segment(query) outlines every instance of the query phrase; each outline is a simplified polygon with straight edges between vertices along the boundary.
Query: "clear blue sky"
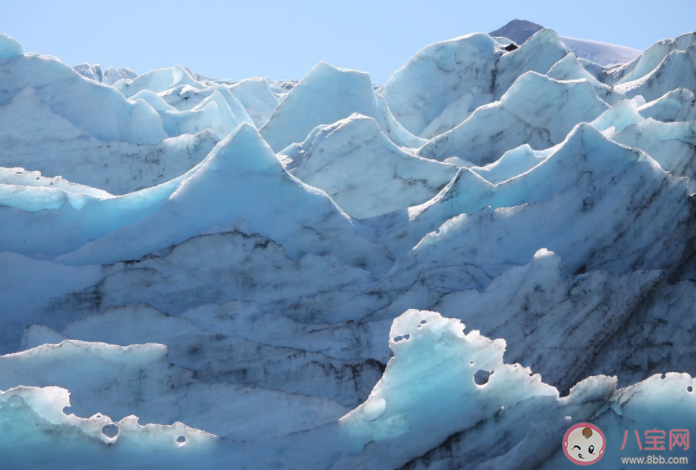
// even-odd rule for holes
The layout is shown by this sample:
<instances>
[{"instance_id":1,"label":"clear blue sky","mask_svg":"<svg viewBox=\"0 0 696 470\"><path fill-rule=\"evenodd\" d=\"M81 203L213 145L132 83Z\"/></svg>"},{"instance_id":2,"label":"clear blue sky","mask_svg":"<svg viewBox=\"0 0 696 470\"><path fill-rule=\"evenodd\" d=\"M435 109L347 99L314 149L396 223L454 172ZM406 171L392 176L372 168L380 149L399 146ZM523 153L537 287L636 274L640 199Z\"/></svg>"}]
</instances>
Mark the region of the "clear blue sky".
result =
<instances>
[{"instance_id":1,"label":"clear blue sky","mask_svg":"<svg viewBox=\"0 0 696 470\"><path fill-rule=\"evenodd\" d=\"M515 18L526 19L556 30L560 35L608 42L643 49L658 40L696 29L696 0L645 0L509 1L372 0L314 1L294 0L245 1L51 0L0 0L0 30L18 39L28 51L57 56L70 65L82 62L100 63L104 66L127 66L139 73L152 69L180 64L211 77L239 79L254 76L266 76L272 79L301 78L317 61L324 60L336 66L370 72L375 83L385 83L389 76L422 47L428 44L474 32L490 32Z\"/></svg>"}]
</instances>

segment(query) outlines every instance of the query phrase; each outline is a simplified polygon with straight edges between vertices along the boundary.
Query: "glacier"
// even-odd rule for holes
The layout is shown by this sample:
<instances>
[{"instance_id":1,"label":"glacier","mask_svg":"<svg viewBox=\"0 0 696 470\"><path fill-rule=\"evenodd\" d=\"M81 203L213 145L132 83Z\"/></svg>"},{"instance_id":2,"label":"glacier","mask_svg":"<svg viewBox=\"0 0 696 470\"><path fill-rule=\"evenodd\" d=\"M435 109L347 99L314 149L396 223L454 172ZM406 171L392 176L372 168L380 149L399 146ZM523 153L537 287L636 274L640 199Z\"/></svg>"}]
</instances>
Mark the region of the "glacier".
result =
<instances>
[{"instance_id":1,"label":"glacier","mask_svg":"<svg viewBox=\"0 0 696 470\"><path fill-rule=\"evenodd\" d=\"M128 68L85 63L70 67L54 57L27 52L18 40L0 33L0 418L2 465L12 469L86 468L211 469L571 469L563 448L564 435L574 424L593 423L607 441L596 468L621 469L624 457L649 456L633 439L645 430L695 430L696 319L696 32L663 40L638 53L570 39L534 24L515 23L490 34L474 33L423 47L380 87L365 73L320 62L298 81L252 77L239 81L206 77L180 64L139 74ZM694 448L671 448L661 454L696 461Z\"/></svg>"}]
</instances>

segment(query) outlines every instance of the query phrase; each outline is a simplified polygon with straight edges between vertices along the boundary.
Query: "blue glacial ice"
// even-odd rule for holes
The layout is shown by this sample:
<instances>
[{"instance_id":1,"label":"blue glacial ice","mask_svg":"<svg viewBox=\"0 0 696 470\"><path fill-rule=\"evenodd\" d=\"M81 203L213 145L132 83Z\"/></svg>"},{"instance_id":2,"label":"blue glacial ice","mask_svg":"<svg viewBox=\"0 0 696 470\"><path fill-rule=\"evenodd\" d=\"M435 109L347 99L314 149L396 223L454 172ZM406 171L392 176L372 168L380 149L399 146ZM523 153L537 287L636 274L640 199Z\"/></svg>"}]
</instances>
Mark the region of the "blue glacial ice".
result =
<instances>
[{"instance_id":1,"label":"blue glacial ice","mask_svg":"<svg viewBox=\"0 0 696 470\"><path fill-rule=\"evenodd\" d=\"M695 283L696 33L660 41L629 62L605 67L586 58L595 48L604 64L627 59L627 51L560 37L552 30L540 29L516 49L510 39L477 33L425 46L382 86L373 85L369 74L319 63L301 80L272 81L257 76L237 82L206 77L180 65L137 74L129 69L86 64L69 67L56 58L26 52L17 40L0 33L0 454L9 469L86 468L225 469L555 469L567 466L562 437L573 424L589 421L603 430L608 446L595 468L618 469L625 430L687 429L696 422L694 328ZM696 461L694 448L672 451Z\"/></svg>"}]
</instances>

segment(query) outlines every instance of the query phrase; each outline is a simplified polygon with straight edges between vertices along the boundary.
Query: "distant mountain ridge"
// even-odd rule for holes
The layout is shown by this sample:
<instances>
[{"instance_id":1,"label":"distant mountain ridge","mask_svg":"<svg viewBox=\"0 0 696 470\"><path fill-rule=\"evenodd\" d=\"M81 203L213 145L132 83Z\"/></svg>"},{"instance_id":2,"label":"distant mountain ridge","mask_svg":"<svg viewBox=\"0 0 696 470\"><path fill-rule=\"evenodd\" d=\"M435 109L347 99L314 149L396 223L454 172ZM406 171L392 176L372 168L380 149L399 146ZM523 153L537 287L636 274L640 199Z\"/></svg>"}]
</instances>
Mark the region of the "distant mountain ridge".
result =
<instances>
[{"instance_id":1,"label":"distant mountain ridge","mask_svg":"<svg viewBox=\"0 0 696 470\"><path fill-rule=\"evenodd\" d=\"M607 66L630 62L641 54L641 51L629 47L589 40L566 37L561 37L562 41L575 53L578 58L586 59L604 66ZM502 27L489 33L492 37L505 37L520 45L535 33L545 27L527 20L514 19Z\"/></svg>"},{"instance_id":2,"label":"distant mountain ridge","mask_svg":"<svg viewBox=\"0 0 696 470\"><path fill-rule=\"evenodd\" d=\"M502 27L489 33L490 36L497 37L505 37L514 41L517 45L521 45L523 43L536 32L544 28L544 27L538 24L525 20L514 19Z\"/></svg>"}]
</instances>

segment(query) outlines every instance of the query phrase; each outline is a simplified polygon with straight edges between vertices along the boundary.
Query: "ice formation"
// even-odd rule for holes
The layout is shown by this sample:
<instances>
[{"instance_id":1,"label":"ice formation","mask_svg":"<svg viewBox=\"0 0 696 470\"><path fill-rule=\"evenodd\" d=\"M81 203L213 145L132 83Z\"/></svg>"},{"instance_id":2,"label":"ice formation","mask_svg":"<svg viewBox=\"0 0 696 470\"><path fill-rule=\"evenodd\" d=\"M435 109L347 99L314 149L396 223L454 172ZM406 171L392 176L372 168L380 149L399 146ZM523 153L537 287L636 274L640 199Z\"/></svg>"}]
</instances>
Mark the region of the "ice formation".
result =
<instances>
[{"instance_id":1,"label":"ice formation","mask_svg":"<svg viewBox=\"0 0 696 470\"><path fill-rule=\"evenodd\" d=\"M358 218L365 218L405 209L429 200L451 181L457 171L456 166L418 157L397 146L382 132L374 119L355 114L331 125L315 128L302 143L289 146L281 154L289 171L301 180L325 191L342 208L349 214ZM370 173L364 172L369 167Z\"/></svg>"},{"instance_id":2,"label":"ice formation","mask_svg":"<svg viewBox=\"0 0 696 470\"><path fill-rule=\"evenodd\" d=\"M112 85L122 79L133 79L137 77L137 73L126 67L119 67L118 69L110 67L103 71L99 64L82 63L74 66L73 69L81 75L85 77L104 84Z\"/></svg>"},{"instance_id":3,"label":"ice formation","mask_svg":"<svg viewBox=\"0 0 696 470\"><path fill-rule=\"evenodd\" d=\"M630 62L641 55L641 51L631 48L618 45L583 39L565 37L561 37L562 41L580 58L602 66L612 66ZM516 19L511 21L502 27L490 33L490 36L510 39L516 44L520 45L544 27L529 21Z\"/></svg>"},{"instance_id":4,"label":"ice formation","mask_svg":"<svg viewBox=\"0 0 696 470\"><path fill-rule=\"evenodd\" d=\"M0 449L4 467L16 469L73 468L246 469L558 469L569 465L562 449L563 434L575 423L590 422L602 429L608 445L596 468L619 469L625 430L688 429L696 422L694 324L695 281L696 33L658 42L626 64L606 67L608 54L627 52L559 37L554 31L516 23L492 35L476 33L424 47L380 88L368 74L320 63L298 82L251 78L237 82L208 78L180 65L143 73L82 63L72 68L55 58L25 52L19 41L0 33ZM696 460L692 447L672 454ZM602 64L586 60L594 52Z\"/></svg>"}]
</instances>

